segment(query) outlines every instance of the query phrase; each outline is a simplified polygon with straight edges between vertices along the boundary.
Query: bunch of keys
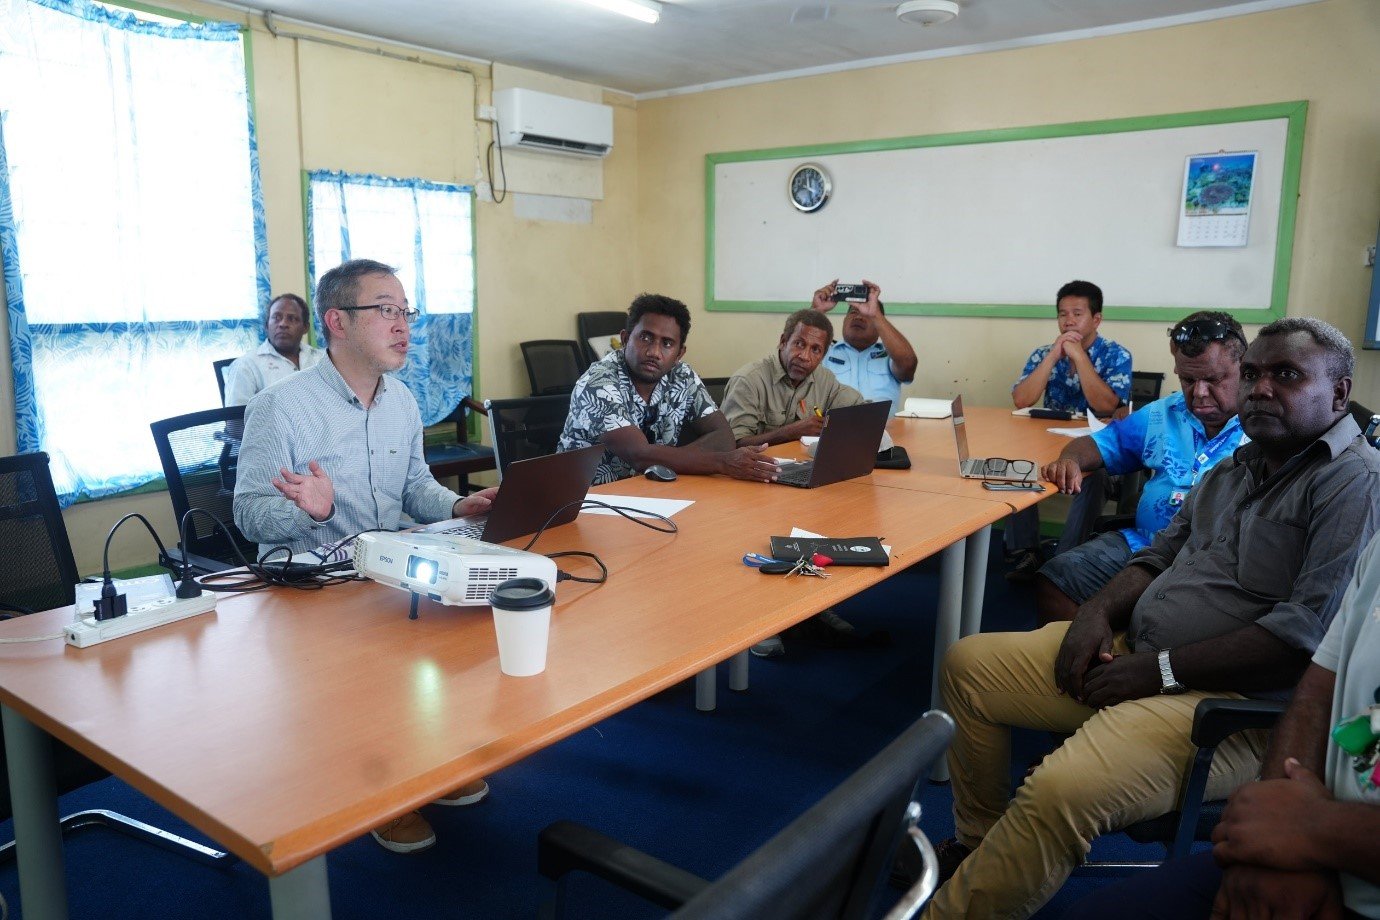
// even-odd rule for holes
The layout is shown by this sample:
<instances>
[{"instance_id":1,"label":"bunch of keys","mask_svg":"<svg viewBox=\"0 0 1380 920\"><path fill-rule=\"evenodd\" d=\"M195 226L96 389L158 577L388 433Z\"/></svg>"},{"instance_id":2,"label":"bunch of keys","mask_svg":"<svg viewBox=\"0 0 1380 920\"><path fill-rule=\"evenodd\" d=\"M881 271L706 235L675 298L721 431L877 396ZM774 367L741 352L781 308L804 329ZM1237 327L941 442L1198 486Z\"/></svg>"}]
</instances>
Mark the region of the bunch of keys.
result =
<instances>
[{"instance_id":1,"label":"bunch of keys","mask_svg":"<svg viewBox=\"0 0 1380 920\"><path fill-rule=\"evenodd\" d=\"M1380 787L1380 703L1369 707L1365 713L1338 723L1331 731L1332 738L1344 752L1352 758L1352 768L1359 788L1365 793Z\"/></svg>"},{"instance_id":2,"label":"bunch of keys","mask_svg":"<svg viewBox=\"0 0 1380 920\"><path fill-rule=\"evenodd\" d=\"M830 576L823 568L834 561L829 557L819 553L814 553L809 558L802 556L791 570L785 574L789 577L796 574L826 578Z\"/></svg>"}]
</instances>

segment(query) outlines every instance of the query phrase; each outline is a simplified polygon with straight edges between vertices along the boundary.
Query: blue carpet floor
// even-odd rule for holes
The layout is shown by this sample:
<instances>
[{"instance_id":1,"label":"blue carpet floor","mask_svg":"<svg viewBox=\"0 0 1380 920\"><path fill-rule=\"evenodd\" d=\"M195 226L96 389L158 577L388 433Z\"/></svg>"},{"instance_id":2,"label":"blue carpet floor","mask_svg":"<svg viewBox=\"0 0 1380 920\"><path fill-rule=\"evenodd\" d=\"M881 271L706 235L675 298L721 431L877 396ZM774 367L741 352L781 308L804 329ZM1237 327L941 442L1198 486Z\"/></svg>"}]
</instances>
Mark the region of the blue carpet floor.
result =
<instances>
[{"instance_id":1,"label":"blue carpet floor","mask_svg":"<svg viewBox=\"0 0 1380 920\"><path fill-rule=\"evenodd\" d=\"M490 800L472 808L427 808L439 842L426 853L394 856L364 837L338 849L328 859L334 917L343 920L374 918L533 918L550 890L536 872L535 841L539 829L560 817L579 820L708 878L720 874L800 813L884 745L927 707L938 577L937 559L895 576L838 610L863 630L886 629L894 641L886 648L830 651L789 642L786 658L752 662L750 692L728 693L722 665L718 711L708 715L695 712L691 685L680 685L491 777ZM65 848L73 918L248 918L269 916L267 883L243 864L224 871L203 867L100 829L70 837ZM186 826L117 779L107 779L63 798L63 814L86 807L107 807L181 833ZM1034 625L1030 594L1004 581L998 533L989 569L984 630L1027 629ZM571 917L613 919L661 916L661 912L587 877L571 885ZM927 785L922 826L935 841L952 834L949 787ZM1037 916L1052 919L1098 882L1075 879ZM1013 777L1049 744L1047 737L1018 732ZM1133 858L1147 851L1117 835L1098 842L1096 858ZM0 889L18 917L16 870L12 862L0 867ZM0 825L0 839L11 839L9 823Z\"/></svg>"}]
</instances>

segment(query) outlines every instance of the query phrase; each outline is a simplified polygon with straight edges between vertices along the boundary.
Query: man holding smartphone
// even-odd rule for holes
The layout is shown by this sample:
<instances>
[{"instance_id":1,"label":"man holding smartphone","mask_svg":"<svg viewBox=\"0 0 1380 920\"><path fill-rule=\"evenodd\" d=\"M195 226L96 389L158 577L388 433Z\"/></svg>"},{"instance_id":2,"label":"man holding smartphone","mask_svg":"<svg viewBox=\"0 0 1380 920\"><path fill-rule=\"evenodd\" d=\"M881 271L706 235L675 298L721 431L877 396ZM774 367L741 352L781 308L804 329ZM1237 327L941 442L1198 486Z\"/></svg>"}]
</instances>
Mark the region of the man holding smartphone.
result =
<instances>
[{"instance_id":1,"label":"man holding smartphone","mask_svg":"<svg viewBox=\"0 0 1380 920\"><path fill-rule=\"evenodd\" d=\"M830 346L823 364L844 384L862 393L868 401L891 401L890 414L894 416L900 406L900 387L914 379L918 358L911 344L886 317L878 285L864 279L860 285L840 285L837 278L815 291L811 307L823 313L831 311L843 300L849 304L843 323L843 338Z\"/></svg>"}]
</instances>

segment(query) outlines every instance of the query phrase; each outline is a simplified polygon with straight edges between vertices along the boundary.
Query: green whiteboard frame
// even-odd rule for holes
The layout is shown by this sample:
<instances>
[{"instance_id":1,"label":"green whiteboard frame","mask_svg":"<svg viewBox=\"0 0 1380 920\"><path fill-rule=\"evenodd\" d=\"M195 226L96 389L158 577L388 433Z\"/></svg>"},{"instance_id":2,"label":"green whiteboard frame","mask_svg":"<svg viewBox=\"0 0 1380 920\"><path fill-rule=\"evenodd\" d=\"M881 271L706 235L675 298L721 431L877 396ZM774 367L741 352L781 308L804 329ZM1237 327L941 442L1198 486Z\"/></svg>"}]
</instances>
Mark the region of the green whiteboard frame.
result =
<instances>
[{"instance_id":1,"label":"green whiteboard frame","mask_svg":"<svg viewBox=\"0 0 1380 920\"><path fill-rule=\"evenodd\" d=\"M1267 309L1233 309L1227 311L1244 324L1268 323L1286 315L1308 101L1299 101L1171 114L1047 125L707 154L705 158L705 308L710 311L788 313L806 306L807 299L784 301L719 300L715 293L715 171L719 164L783 159L802 159L830 155L1096 135L1280 119L1287 121L1285 150L1270 303ZM886 302L890 315L905 315L1016 318L1047 318L1052 315L1053 304L991 304ZM1115 320L1164 322L1167 312L1182 307L1123 306L1106 304L1103 316Z\"/></svg>"}]
</instances>

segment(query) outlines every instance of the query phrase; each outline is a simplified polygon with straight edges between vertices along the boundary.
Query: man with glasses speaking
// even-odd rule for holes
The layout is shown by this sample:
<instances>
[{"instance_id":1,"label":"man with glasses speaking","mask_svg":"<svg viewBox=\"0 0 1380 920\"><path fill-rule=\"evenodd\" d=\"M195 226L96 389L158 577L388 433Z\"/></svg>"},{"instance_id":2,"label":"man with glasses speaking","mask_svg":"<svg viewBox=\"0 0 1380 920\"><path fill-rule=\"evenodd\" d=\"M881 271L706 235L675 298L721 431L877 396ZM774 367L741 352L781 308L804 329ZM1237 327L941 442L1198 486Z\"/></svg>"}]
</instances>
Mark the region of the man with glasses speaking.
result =
<instances>
[{"instance_id":1,"label":"man with glasses speaking","mask_svg":"<svg viewBox=\"0 0 1380 920\"><path fill-rule=\"evenodd\" d=\"M674 479L674 474L724 474L744 480L771 481L777 475L777 465L758 448L737 447L727 421L690 365L682 362L691 322L687 306L671 297L643 293L632 302L621 337L621 346L590 366L573 387L569 412L557 448L563 452L602 443L606 452L595 473L595 485L630 477L657 465L651 474Z\"/></svg>"},{"instance_id":2,"label":"man with glasses speaking","mask_svg":"<svg viewBox=\"0 0 1380 920\"><path fill-rule=\"evenodd\" d=\"M377 261L352 260L324 274L317 287L316 306L328 353L320 362L257 394L247 405L234 502L234 521L246 537L259 543L261 554L283 545L295 553L343 540L366 529L398 530L404 514L422 524L487 511L496 489L485 490L465 498L437 483L423 459L421 418L415 398L401 381L388 375L404 366L410 341L410 325L418 318L392 268ZM411 852L431 846L436 838L425 818L414 811L371 832L380 845L395 852ZM486 797L488 784L479 779L437 800L438 804L467 805Z\"/></svg>"},{"instance_id":3,"label":"man with glasses speaking","mask_svg":"<svg viewBox=\"0 0 1380 920\"><path fill-rule=\"evenodd\" d=\"M1084 474L1103 469L1116 476L1147 470L1151 473L1139 500L1134 527L1098 535L1057 555L1042 567L1034 582L1040 623L1072 619L1077 607L1103 587L1129 560L1132 554L1150 545L1155 533L1166 527L1201 477L1221 460L1231 456L1243 438L1236 411L1241 359L1248 345L1241 325L1227 313L1201 310L1168 329L1171 352L1181 391L1149 404L1093 434L1073 440L1052 463L1045 466L1041 476L1068 494L1079 495ZM1100 513L1102 491L1097 489L1093 503L1074 501L1065 532L1086 532L1088 516Z\"/></svg>"}]
</instances>

